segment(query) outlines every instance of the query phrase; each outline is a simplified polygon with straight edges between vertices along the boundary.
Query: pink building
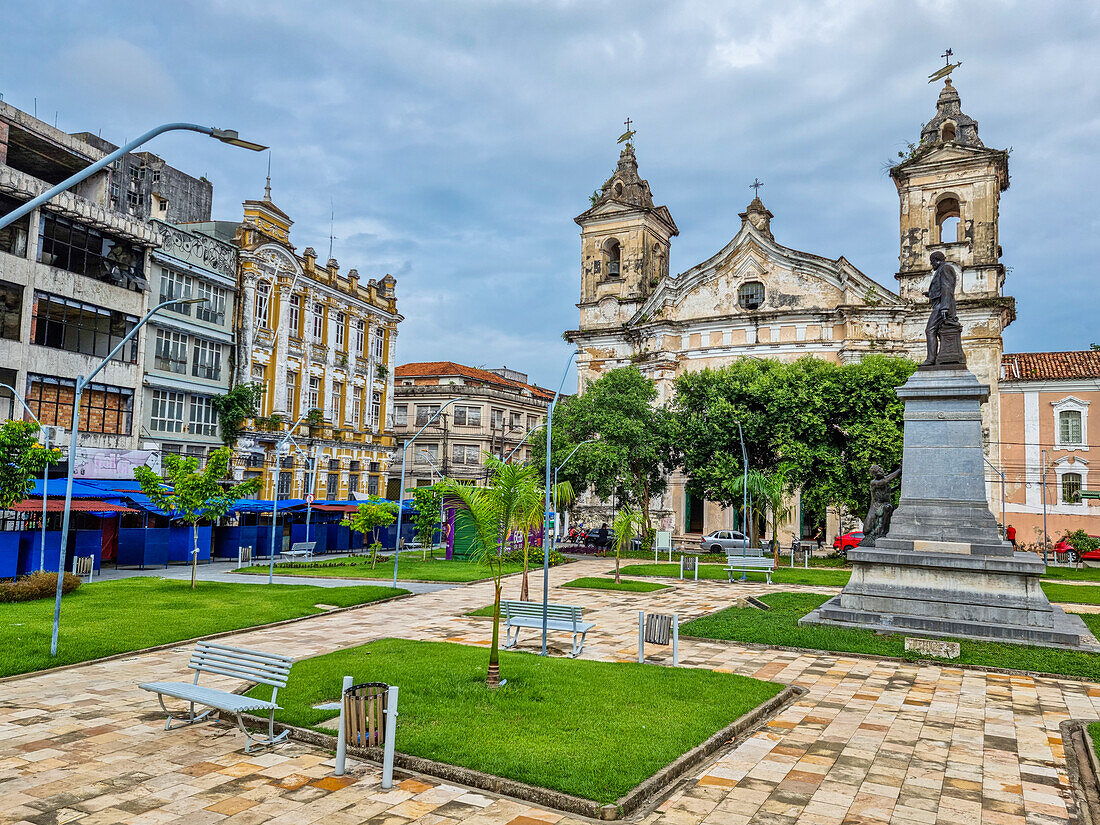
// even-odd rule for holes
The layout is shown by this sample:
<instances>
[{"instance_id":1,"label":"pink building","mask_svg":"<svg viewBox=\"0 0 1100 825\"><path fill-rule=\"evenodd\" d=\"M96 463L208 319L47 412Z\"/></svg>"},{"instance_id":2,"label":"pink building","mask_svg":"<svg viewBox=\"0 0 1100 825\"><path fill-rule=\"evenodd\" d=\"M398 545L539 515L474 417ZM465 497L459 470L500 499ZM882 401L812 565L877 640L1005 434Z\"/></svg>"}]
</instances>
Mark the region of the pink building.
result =
<instances>
[{"instance_id":1,"label":"pink building","mask_svg":"<svg viewBox=\"0 0 1100 825\"><path fill-rule=\"evenodd\" d=\"M1042 545L1045 509L1048 536L1052 545L1065 533L1081 529L1092 535L1100 535L1100 500L1080 500L1080 490L1100 490L1100 351L1082 351L1003 354L1000 386L1000 443L990 444L990 456L1005 477L1004 504L1007 523L1015 527L1018 545ZM995 514L1000 515L1001 476L990 467L990 501ZM1089 410L1097 402L1097 410L1090 427ZM1090 461L1094 466L1090 480Z\"/></svg>"}]
</instances>

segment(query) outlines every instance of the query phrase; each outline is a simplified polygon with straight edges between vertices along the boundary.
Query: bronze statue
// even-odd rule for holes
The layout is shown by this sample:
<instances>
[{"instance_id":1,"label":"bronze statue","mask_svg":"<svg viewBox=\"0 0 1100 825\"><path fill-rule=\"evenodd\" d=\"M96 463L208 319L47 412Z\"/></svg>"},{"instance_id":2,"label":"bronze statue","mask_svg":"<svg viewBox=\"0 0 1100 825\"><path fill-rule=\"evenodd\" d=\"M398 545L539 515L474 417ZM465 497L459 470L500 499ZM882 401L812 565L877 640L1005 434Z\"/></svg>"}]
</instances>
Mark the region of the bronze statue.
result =
<instances>
[{"instance_id":1,"label":"bronze statue","mask_svg":"<svg viewBox=\"0 0 1100 825\"><path fill-rule=\"evenodd\" d=\"M961 339L962 327L958 320L955 296L955 290L959 275L958 269L938 250L929 257L934 271L927 293L931 306L931 312L926 327L927 358L920 366L926 368L940 365L949 366L965 366L965 358L962 350Z\"/></svg>"},{"instance_id":2,"label":"bronze statue","mask_svg":"<svg viewBox=\"0 0 1100 825\"><path fill-rule=\"evenodd\" d=\"M901 468L887 475L881 466L874 464L870 469L872 479L870 483L871 501L863 527L864 536L859 546L875 546L875 540L887 534L889 530L891 516L895 508L893 501L893 483L901 474Z\"/></svg>"}]
</instances>

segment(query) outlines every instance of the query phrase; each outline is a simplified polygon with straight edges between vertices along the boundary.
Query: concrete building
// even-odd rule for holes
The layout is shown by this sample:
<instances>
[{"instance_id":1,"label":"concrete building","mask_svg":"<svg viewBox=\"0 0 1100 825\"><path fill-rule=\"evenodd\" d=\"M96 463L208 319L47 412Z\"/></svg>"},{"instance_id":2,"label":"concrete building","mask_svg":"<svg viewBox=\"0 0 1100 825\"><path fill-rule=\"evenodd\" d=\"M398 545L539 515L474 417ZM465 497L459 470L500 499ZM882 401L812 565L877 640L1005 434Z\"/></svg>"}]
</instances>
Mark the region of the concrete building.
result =
<instances>
[{"instance_id":1,"label":"concrete building","mask_svg":"<svg viewBox=\"0 0 1100 825\"><path fill-rule=\"evenodd\" d=\"M1044 508L1048 533L1052 543L1064 534L1081 528L1091 535L1100 535L1100 501L1079 498L1080 490L1100 490L1100 468L1094 466L1100 445L1100 419L1088 416L1093 402L1100 408L1100 350L1061 352L1017 353L1004 355L1000 387L1000 441L991 451L996 470L990 470L991 508L1000 519L1000 477L997 470L1005 473L1005 521L1015 527L1020 545L1042 545Z\"/></svg>"},{"instance_id":2,"label":"concrete building","mask_svg":"<svg viewBox=\"0 0 1100 825\"><path fill-rule=\"evenodd\" d=\"M221 445L213 396L223 394L232 386L235 334L237 246L182 226L176 226L154 219L151 224L158 246L152 251L150 300L157 303L174 298L205 298L207 303L169 308L151 319L145 339L145 371L142 382L145 399L142 421L145 433L156 450L203 457Z\"/></svg>"},{"instance_id":3,"label":"concrete building","mask_svg":"<svg viewBox=\"0 0 1100 825\"><path fill-rule=\"evenodd\" d=\"M393 429L398 448L428 421L444 402L457 397L459 401L445 409L409 449L406 459L406 487L426 486L439 479L439 473L454 479L478 480L486 477L484 453L504 457L513 451L515 460L529 460L531 452L530 445L519 445L530 432L543 423L554 392L529 383L527 374L505 368L488 370L445 361L408 363L397 367L394 391ZM394 466L391 471L389 497L396 496L400 467Z\"/></svg>"},{"instance_id":4,"label":"concrete building","mask_svg":"<svg viewBox=\"0 0 1100 825\"><path fill-rule=\"evenodd\" d=\"M975 121L962 113L958 93L948 79L939 95L935 111L909 156L890 169L900 202L898 290L890 290L842 257L834 259L792 249L777 242L771 223L774 216L757 196L741 214L738 233L711 257L677 275L669 274L669 246L679 230L668 207L655 205L648 182L640 177L634 147L627 142L614 172L597 193L592 207L575 219L581 228L580 323L564 336L584 351L578 358L579 390L606 370L635 363L657 385L659 404L670 400L677 375L706 367L718 367L744 357L789 360L808 355L842 362L860 359L869 352L924 358L928 303L923 293L932 277L928 254L940 249L963 273L956 294L969 368L992 389L992 400L983 410L983 429L990 443L999 441L997 395L1003 329L1016 317L1013 299L1003 294L1005 276L998 233L999 196L1008 186L1007 152L984 147ZM683 535L736 526L737 512L689 497L684 476L673 476L668 491L653 507L662 527ZM838 514L800 513L796 502L791 520L779 536L786 542L799 524L807 536L820 524L831 537L840 528Z\"/></svg>"},{"instance_id":5,"label":"concrete building","mask_svg":"<svg viewBox=\"0 0 1100 825\"><path fill-rule=\"evenodd\" d=\"M271 201L269 184L262 199L245 201L243 223L199 225L195 228L221 238L234 238L239 249L237 327L237 382L253 381L263 383L261 417L251 423L238 441L244 464L239 474L263 478L262 498L273 498L277 487L280 496L343 500L384 492L386 471L394 441L389 422L392 410L393 364L399 321L395 291L396 280L390 275L364 282L355 268L342 275L336 259L319 266L313 247L298 255L290 241L291 219ZM274 447L300 415L309 417L295 433L297 448L276 467Z\"/></svg>"}]
</instances>

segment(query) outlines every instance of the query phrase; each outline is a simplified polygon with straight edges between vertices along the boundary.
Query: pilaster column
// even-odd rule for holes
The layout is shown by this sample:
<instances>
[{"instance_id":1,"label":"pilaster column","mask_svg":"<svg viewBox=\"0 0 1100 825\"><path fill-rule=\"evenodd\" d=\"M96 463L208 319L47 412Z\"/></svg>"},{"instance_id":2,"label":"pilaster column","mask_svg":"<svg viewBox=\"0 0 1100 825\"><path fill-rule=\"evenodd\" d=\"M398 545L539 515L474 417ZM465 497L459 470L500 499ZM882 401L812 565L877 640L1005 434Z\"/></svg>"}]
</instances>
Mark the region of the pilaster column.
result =
<instances>
[{"instance_id":1,"label":"pilaster column","mask_svg":"<svg viewBox=\"0 0 1100 825\"><path fill-rule=\"evenodd\" d=\"M278 310L278 325L276 330L275 361L273 368L275 385L274 392L274 411L282 416L294 412L287 409L287 377L289 337L289 311L291 291L290 284L279 284L277 291L279 301Z\"/></svg>"},{"instance_id":2,"label":"pilaster column","mask_svg":"<svg viewBox=\"0 0 1100 825\"><path fill-rule=\"evenodd\" d=\"M254 319L255 309L256 275L251 272L242 272L241 279L241 322L237 339L238 361L240 368L239 375L242 383L252 382L252 355L254 343Z\"/></svg>"}]
</instances>

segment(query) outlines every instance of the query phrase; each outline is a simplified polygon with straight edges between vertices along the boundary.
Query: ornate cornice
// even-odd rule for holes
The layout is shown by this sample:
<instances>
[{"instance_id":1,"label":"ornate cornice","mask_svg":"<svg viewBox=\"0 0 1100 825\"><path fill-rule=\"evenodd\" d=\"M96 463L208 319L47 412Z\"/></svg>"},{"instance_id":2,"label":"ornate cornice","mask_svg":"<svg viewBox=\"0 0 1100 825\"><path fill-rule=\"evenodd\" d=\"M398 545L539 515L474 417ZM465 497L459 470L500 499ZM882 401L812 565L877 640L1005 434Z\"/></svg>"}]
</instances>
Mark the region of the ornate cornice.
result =
<instances>
[{"instance_id":1,"label":"ornate cornice","mask_svg":"<svg viewBox=\"0 0 1100 825\"><path fill-rule=\"evenodd\" d=\"M204 234L192 233L154 219L151 223L158 244L165 253L230 278L236 278L237 251L234 246Z\"/></svg>"}]
</instances>

